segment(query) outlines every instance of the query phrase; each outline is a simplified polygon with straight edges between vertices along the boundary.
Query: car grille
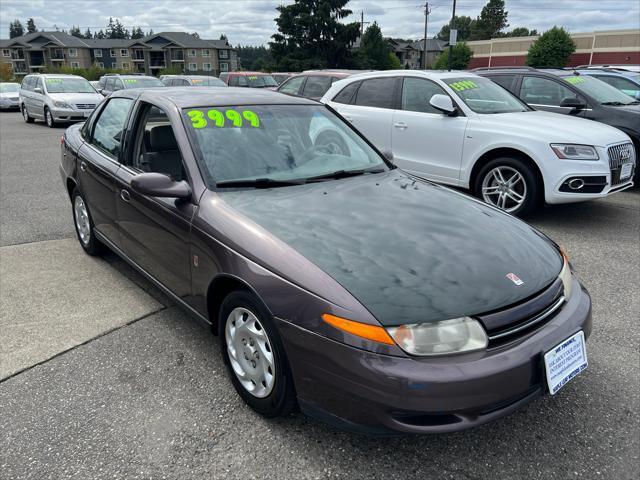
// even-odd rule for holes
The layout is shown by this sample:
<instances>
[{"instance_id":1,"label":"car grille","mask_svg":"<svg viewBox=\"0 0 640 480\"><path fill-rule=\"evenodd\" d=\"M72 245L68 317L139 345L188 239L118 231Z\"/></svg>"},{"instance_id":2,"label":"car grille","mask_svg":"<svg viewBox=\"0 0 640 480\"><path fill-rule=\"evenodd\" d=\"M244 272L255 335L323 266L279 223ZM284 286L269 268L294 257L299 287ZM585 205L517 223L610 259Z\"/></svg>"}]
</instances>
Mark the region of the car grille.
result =
<instances>
[{"instance_id":1,"label":"car grille","mask_svg":"<svg viewBox=\"0 0 640 480\"><path fill-rule=\"evenodd\" d=\"M611 172L611 182L612 186L628 181L630 179L620 180L620 174L622 165L626 163L630 163L634 162L634 149L632 143L628 142L623 144L615 145L608 148L609 161Z\"/></svg>"},{"instance_id":2,"label":"car grille","mask_svg":"<svg viewBox=\"0 0 640 480\"><path fill-rule=\"evenodd\" d=\"M76 104L76 107L79 109L87 109L91 110L95 109L96 105L97 104Z\"/></svg>"}]
</instances>

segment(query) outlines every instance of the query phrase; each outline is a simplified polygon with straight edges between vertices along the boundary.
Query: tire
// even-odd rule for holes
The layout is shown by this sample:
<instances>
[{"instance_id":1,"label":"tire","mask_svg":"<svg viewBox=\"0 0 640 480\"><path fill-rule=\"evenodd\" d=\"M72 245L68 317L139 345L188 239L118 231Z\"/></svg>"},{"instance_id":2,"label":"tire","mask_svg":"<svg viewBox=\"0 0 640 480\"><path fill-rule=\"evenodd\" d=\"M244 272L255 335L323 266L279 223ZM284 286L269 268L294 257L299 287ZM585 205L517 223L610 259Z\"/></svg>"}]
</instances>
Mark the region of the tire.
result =
<instances>
[{"instance_id":1,"label":"tire","mask_svg":"<svg viewBox=\"0 0 640 480\"><path fill-rule=\"evenodd\" d=\"M480 199L515 216L524 216L535 210L539 205L543 186L527 163L519 158L501 157L489 161L479 172L475 180L473 192Z\"/></svg>"},{"instance_id":2,"label":"tire","mask_svg":"<svg viewBox=\"0 0 640 480\"><path fill-rule=\"evenodd\" d=\"M24 104L21 106L21 110L25 123L33 123L34 121L34 119L33 118L29 116L26 106Z\"/></svg>"},{"instance_id":3,"label":"tire","mask_svg":"<svg viewBox=\"0 0 640 480\"><path fill-rule=\"evenodd\" d=\"M334 132L323 132L319 134L314 143L314 146L326 146L332 154L339 154L345 156L350 156L350 151L347 144L341 136Z\"/></svg>"},{"instance_id":4,"label":"tire","mask_svg":"<svg viewBox=\"0 0 640 480\"><path fill-rule=\"evenodd\" d=\"M50 128L54 128L57 126L55 120L54 120L50 110L46 107L44 109L44 113L45 121L48 127Z\"/></svg>"},{"instance_id":5,"label":"tire","mask_svg":"<svg viewBox=\"0 0 640 480\"><path fill-rule=\"evenodd\" d=\"M86 253L93 256L97 256L104 252L105 248L103 244L97 239L94 233L94 224L85 201L79 190L75 188L72 194L72 210L74 225L78 240L81 246Z\"/></svg>"},{"instance_id":6,"label":"tire","mask_svg":"<svg viewBox=\"0 0 640 480\"><path fill-rule=\"evenodd\" d=\"M254 411L268 418L287 415L295 410L297 404L295 390L289 366L281 339L271 315L258 299L247 291L236 291L229 294L222 303L219 316L221 352L231 380L238 394Z\"/></svg>"}]
</instances>

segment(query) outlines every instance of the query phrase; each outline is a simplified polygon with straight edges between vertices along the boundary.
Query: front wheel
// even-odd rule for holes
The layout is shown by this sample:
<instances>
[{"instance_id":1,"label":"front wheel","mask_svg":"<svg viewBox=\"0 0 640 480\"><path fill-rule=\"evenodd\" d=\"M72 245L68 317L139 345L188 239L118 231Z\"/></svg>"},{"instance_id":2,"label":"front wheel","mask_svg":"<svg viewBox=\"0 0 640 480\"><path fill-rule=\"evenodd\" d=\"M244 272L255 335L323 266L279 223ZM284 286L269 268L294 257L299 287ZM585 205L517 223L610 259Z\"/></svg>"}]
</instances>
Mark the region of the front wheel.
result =
<instances>
[{"instance_id":1,"label":"front wheel","mask_svg":"<svg viewBox=\"0 0 640 480\"><path fill-rule=\"evenodd\" d=\"M285 352L277 329L268 311L253 295L245 291L235 291L226 297L221 307L219 320L221 348L222 356L236 391L253 410L266 417L284 416L293 411L296 405L295 391Z\"/></svg>"},{"instance_id":2,"label":"front wheel","mask_svg":"<svg viewBox=\"0 0 640 480\"><path fill-rule=\"evenodd\" d=\"M45 120L48 127L50 128L54 128L56 127L56 123L51 112L48 108L45 108L44 112L45 116Z\"/></svg>"},{"instance_id":3,"label":"front wheel","mask_svg":"<svg viewBox=\"0 0 640 480\"><path fill-rule=\"evenodd\" d=\"M34 119L33 118L29 116L26 106L23 104L21 107L21 109L24 121L27 123L33 123L34 121Z\"/></svg>"},{"instance_id":4,"label":"front wheel","mask_svg":"<svg viewBox=\"0 0 640 480\"><path fill-rule=\"evenodd\" d=\"M86 203L83 197L77 188L73 192L72 196L73 212L74 225L78 239L84 251L90 255L95 256L101 254L104 248L103 244L95 237L94 226L93 221L91 217Z\"/></svg>"},{"instance_id":5,"label":"front wheel","mask_svg":"<svg viewBox=\"0 0 640 480\"><path fill-rule=\"evenodd\" d=\"M476 196L488 203L508 213L518 216L526 215L532 211L538 206L540 195L540 186L535 175L529 166L521 160L517 159L504 157L491 160L480 171L475 182L474 192Z\"/></svg>"}]
</instances>

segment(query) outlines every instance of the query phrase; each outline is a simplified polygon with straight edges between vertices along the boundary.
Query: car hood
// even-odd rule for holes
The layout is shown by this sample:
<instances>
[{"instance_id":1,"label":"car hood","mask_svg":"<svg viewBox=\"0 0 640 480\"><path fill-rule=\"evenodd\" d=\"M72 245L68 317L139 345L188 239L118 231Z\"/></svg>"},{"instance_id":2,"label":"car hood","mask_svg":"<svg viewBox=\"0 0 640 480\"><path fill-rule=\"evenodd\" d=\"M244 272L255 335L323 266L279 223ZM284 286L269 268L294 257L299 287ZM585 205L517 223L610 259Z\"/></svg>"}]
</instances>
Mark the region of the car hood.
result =
<instances>
[{"instance_id":1,"label":"car hood","mask_svg":"<svg viewBox=\"0 0 640 480\"><path fill-rule=\"evenodd\" d=\"M245 190L219 193L223 201L286 243L334 278L385 325L429 322L488 312L519 302L537 293L555 280L560 272L562 261L557 249L545 238L527 224L464 195L410 176L398 169L388 172L321 183L264 190ZM506 276L512 272L525 283L518 286Z\"/></svg>"},{"instance_id":2,"label":"car hood","mask_svg":"<svg viewBox=\"0 0 640 480\"><path fill-rule=\"evenodd\" d=\"M49 95L53 100L62 101L73 104L96 104L100 103L103 99L102 95L98 93L54 93Z\"/></svg>"},{"instance_id":3,"label":"car hood","mask_svg":"<svg viewBox=\"0 0 640 480\"><path fill-rule=\"evenodd\" d=\"M615 143L628 141L628 137L618 129L601 123L586 119L560 114L542 111L527 111L510 113L481 115L481 122L486 128L490 126L497 131L501 130L513 134L519 132L526 135L542 139L551 143L574 143L592 145L602 147Z\"/></svg>"},{"instance_id":4,"label":"car hood","mask_svg":"<svg viewBox=\"0 0 640 480\"><path fill-rule=\"evenodd\" d=\"M6 92L4 93L0 93L0 98L9 99L18 99L19 97L19 92Z\"/></svg>"}]
</instances>

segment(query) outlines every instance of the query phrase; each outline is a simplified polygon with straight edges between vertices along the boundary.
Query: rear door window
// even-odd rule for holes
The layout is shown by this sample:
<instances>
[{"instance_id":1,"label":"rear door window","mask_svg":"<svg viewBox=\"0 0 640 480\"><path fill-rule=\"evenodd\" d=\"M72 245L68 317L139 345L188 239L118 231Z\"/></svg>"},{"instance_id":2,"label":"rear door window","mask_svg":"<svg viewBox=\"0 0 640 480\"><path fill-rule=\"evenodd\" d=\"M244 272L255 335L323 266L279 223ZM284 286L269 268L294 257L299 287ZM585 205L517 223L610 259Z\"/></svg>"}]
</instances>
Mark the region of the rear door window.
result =
<instances>
[{"instance_id":1,"label":"rear door window","mask_svg":"<svg viewBox=\"0 0 640 480\"><path fill-rule=\"evenodd\" d=\"M488 77L494 82L506 89L513 92L514 81L516 77L515 75L497 75Z\"/></svg>"},{"instance_id":2,"label":"rear door window","mask_svg":"<svg viewBox=\"0 0 640 480\"><path fill-rule=\"evenodd\" d=\"M536 105L560 106L563 99L570 98L577 98L577 95L570 89L553 80L541 77L525 76L522 81L520 93L520 98L527 103Z\"/></svg>"},{"instance_id":3,"label":"rear door window","mask_svg":"<svg viewBox=\"0 0 640 480\"><path fill-rule=\"evenodd\" d=\"M332 100L337 103L348 104L352 103L354 95L360 84L360 82L353 82L342 89Z\"/></svg>"},{"instance_id":4,"label":"rear door window","mask_svg":"<svg viewBox=\"0 0 640 480\"><path fill-rule=\"evenodd\" d=\"M305 79L304 75L298 77L294 77L287 81L279 88L279 92L288 94L293 95L298 95L301 86Z\"/></svg>"},{"instance_id":5,"label":"rear door window","mask_svg":"<svg viewBox=\"0 0 640 480\"><path fill-rule=\"evenodd\" d=\"M322 97L331 86L331 77L325 76L309 76L305 84L302 96L310 98L315 98Z\"/></svg>"},{"instance_id":6,"label":"rear door window","mask_svg":"<svg viewBox=\"0 0 640 480\"><path fill-rule=\"evenodd\" d=\"M396 78L375 78L377 79L364 80L361 85L356 94L355 105L364 106L389 109L392 109L394 105L394 97Z\"/></svg>"}]
</instances>

